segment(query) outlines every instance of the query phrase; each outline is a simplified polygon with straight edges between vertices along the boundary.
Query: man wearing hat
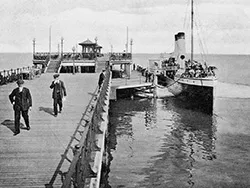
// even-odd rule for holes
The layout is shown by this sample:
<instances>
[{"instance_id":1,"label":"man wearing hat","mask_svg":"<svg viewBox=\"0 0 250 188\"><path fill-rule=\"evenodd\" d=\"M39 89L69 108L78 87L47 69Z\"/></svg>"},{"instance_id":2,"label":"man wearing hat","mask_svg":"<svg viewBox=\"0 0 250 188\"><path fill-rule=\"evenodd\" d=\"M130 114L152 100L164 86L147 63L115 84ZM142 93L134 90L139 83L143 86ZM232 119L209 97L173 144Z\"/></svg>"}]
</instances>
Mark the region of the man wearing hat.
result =
<instances>
[{"instance_id":1,"label":"man wearing hat","mask_svg":"<svg viewBox=\"0 0 250 188\"><path fill-rule=\"evenodd\" d=\"M54 116L56 117L58 113L58 110L57 105L59 105L59 113L61 113L63 105L62 102L63 97L67 96L66 95L66 89L63 81L59 80L59 74L55 74L53 75L54 79L54 80L50 86L51 89L53 89L52 95L53 101L54 112Z\"/></svg>"},{"instance_id":2,"label":"man wearing hat","mask_svg":"<svg viewBox=\"0 0 250 188\"><path fill-rule=\"evenodd\" d=\"M14 89L10 95L9 96L10 101L13 105L15 120L15 131L14 136L20 133L20 117L21 113L24 120L28 131L29 129L30 131L29 119L28 112L30 108L31 111L32 102L32 98L29 89L25 87L23 87L24 81L20 79L16 82L19 88Z\"/></svg>"},{"instance_id":3,"label":"man wearing hat","mask_svg":"<svg viewBox=\"0 0 250 188\"><path fill-rule=\"evenodd\" d=\"M99 76L98 84L99 88L99 91L105 78L104 72L105 74L105 69L103 69Z\"/></svg>"}]
</instances>

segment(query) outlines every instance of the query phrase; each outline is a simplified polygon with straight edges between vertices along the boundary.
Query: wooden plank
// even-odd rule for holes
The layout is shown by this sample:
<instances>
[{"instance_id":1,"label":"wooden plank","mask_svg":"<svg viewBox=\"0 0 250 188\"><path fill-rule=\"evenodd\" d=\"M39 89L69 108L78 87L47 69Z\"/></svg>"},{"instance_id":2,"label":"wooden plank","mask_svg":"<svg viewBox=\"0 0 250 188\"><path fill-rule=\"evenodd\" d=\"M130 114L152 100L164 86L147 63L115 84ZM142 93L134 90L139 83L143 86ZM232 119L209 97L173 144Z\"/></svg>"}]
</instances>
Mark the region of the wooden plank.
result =
<instances>
[{"instance_id":1,"label":"wooden plank","mask_svg":"<svg viewBox=\"0 0 250 188\"><path fill-rule=\"evenodd\" d=\"M43 74L40 78L32 80L26 81L24 86L30 89L33 99L33 105L32 110L30 113L30 122L31 130L29 131L22 129L20 134L13 137L13 110L8 98L9 93L16 87L15 83L7 84L9 85L0 86L0 128L0 187L42 187L49 182L61 158L61 155L64 151L85 109L97 85L98 78L99 74L87 73L74 75L68 74L61 74L60 79L64 81L67 89L67 96L62 113L55 117L51 115L53 102L51 96L52 91L49 87L53 78L52 74ZM60 187L62 184L61 177L58 177L55 182L54 187ZM67 161L62 167L63 172L67 171L69 166ZM7 120L11 120L12 123L2 125ZM24 124L23 118L20 123Z\"/></svg>"}]
</instances>

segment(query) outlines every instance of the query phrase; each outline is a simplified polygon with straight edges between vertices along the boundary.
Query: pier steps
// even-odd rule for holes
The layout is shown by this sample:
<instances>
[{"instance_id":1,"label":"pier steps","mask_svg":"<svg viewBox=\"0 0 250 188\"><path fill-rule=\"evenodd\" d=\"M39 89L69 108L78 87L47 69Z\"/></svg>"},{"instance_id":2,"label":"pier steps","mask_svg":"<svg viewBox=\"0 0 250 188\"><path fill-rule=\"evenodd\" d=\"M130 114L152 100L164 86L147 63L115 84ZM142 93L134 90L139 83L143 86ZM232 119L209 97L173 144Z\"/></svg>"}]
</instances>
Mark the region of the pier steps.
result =
<instances>
[{"instance_id":1,"label":"pier steps","mask_svg":"<svg viewBox=\"0 0 250 188\"><path fill-rule=\"evenodd\" d=\"M46 72L49 73L57 73L60 66L61 61L59 60L50 60L48 67Z\"/></svg>"},{"instance_id":2,"label":"pier steps","mask_svg":"<svg viewBox=\"0 0 250 188\"><path fill-rule=\"evenodd\" d=\"M108 57L104 56L105 57L100 57L97 59L96 68L96 72L99 73L104 69L105 69L105 65L107 60L108 62Z\"/></svg>"},{"instance_id":3,"label":"pier steps","mask_svg":"<svg viewBox=\"0 0 250 188\"><path fill-rule=\"evenodd\" d=\"M67 96L62 113L55 117L52 115L53 111L52 109L53 103L51 95L52 91L49 87L53 78L53 74L47 73L42 74L40 78L25 81L24 86L30 89L33 100L33 106L31 112L29 113L30 119L31 130L29 131L22 129L19 135L13 137L14 125L14 115L12 107L9 101L8 96L12 90L17 87L15 83L11 83L7 85L0 86L0 172L0 188L14 188L45 187L44 185L48 183L52 177L64 151L72 135L76 128L78 123L96 88L99 73L90 73L71 75L73 74L61 74L60 79L64 81L67 91ZM57 176L53 187L62 187L61 176ZM61 170L63 172L67 171L70 163L66 161ZM22 125L24 125L23 119L21 118Z\"/></svg>"}]
</instances>

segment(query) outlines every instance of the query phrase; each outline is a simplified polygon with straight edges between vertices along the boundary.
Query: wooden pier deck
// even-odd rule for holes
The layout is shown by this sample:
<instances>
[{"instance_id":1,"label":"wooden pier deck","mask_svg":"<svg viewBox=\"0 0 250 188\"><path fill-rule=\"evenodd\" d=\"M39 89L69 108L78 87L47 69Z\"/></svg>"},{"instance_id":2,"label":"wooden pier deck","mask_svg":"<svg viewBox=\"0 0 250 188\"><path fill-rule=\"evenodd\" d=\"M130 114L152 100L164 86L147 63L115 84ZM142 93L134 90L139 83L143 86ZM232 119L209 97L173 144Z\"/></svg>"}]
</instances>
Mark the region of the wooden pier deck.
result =
<instances>
[{"instance_id":1,"label":"wooden pier deck","mask_svg":"<svg viewBox=\"0 0 250 188\"><path fill-rule=\"evenodd\" d=\"M17 136L13 136L14 126L14 113L11 105L9 101L8 96L13 89L17 87L16 83L0 86L0 188L15 187L21 188L36 187L44 187L51 179L65 149L77 125L97 86L99 73L94 73L78 74L74 75L70 74L61 74L60 79L64 81L67 91L67 96L62 113L55 117L52 115L53 111L52 91L49 87L53 78L52 74L47 73L40 76L40 78L25 81L24 86L30 89L33 101L33 106L31 112L29 113L31 130L21 129L21 133ZM59 176L52 187L61 187L62 183ZM20 122L24 125L22 117ZM65 171L68 169L65 166Z\"/></svg>"},{"instance_id":2,"label":"wooden pier deck","mask_svg":"<svg viewBox=\"0 0 250 188\"><path fill-rule=\"evenodd\" d=\"M131 72L131 74L130 78L118 78L112 79L112 83L110 97L111 100L115 100L117 99L116 92L117 94L117 90L122 89L141 88L140 87L152 86L152 82L145 82L145 77L141 75L141 73L135 70Z\"/></svg>"}]
</instances>

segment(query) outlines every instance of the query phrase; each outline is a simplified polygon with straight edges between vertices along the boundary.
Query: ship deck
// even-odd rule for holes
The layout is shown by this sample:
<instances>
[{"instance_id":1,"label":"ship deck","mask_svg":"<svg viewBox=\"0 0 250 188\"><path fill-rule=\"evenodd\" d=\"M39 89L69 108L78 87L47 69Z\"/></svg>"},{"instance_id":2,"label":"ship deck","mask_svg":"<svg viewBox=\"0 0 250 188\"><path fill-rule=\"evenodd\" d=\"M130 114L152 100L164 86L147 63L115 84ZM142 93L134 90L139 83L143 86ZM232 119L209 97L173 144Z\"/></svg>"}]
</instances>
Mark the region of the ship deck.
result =
<instances>
[{"instance_id":1,"label":"ship deck","mask_svg":"<svg viewBox=\"0 0 250 188\"><path fill-rule=\"evenodd\" d=\"M32 187L45 187L52 177L61 158L61 156L64 152L70 139L76 128L78 123L96 88L99 75L98 73L91 73L71 75L72 74L61 74L60 79L64 81L67 91L67 96L62 113L55 117L53 115L53 110L52 91L49 87L53 78L52 74L46 73L35 79L25 81L24 87L29 88L31 92L33 101L33 106L31 112L29 113L31 130L29 131L21 127L21 132L18 136L13 136L14 128L14 113L8 97L12 90L17 87L15 83L11 83L6 85L0 86L0 188L13 187L23 188ZM57 177L53 187L62 187L61 177ZM25 127L23 119L21 117L21 126ZM64 170L67 171L68 166L63 166Z\"/></svg>"}]
</instances>

